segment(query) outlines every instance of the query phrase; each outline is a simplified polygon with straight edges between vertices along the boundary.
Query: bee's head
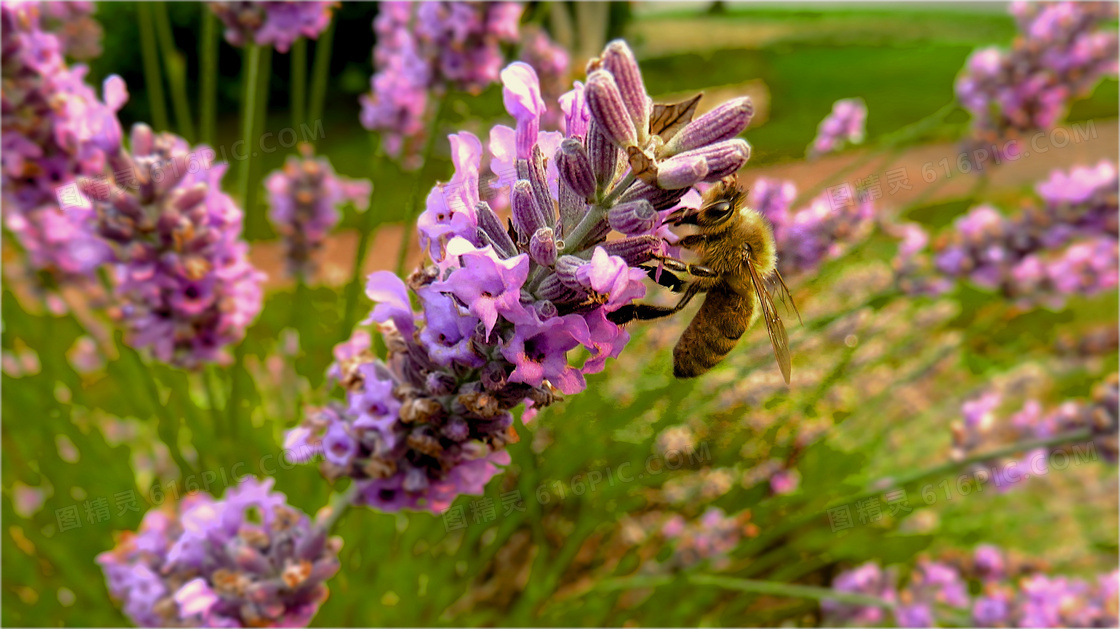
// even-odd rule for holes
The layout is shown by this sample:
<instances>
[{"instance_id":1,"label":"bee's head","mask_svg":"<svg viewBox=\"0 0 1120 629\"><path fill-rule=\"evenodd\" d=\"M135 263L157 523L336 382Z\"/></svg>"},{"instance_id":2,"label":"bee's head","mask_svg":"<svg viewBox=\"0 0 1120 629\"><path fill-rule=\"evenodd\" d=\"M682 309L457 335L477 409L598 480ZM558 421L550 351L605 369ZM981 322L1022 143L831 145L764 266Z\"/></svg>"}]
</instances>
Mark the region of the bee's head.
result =
<instances>
[{"instance_id":1,"label":"bee's head","mask_svg":"<svg viewBox=\"0 0 1120 629\"><path fill-rule=\"evenodd\" d=\"M715 183L703 196L703 201L701 207L695 210L686 212L678 219L680 224L691 224L707 230L717 229L727 224L738 214L746 199L747 194L732 178Z\"/></svg>"}]
</instances>

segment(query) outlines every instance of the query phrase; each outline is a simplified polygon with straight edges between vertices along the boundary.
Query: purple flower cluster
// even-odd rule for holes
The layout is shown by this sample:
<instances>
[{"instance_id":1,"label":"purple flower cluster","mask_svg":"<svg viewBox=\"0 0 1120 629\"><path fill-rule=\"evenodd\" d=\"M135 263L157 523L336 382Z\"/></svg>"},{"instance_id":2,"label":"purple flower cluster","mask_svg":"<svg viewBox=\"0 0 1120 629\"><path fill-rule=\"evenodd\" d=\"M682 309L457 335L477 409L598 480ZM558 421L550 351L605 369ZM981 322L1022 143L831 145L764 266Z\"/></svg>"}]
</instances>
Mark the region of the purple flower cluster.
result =
<instances>
[{"instance_id":1,"label":"purple flower cluster","mask_svg":"<svg viewBox=\"0 0 1120 629\"><path fill-rule=\"evenodd\" d=\"M337 175L326 157L314 158L312 147L306 143L299 146L301 157L289 156L283 168L272 172L264 183L269 193L270 220L284 239L289 274L308 278L315 270L314 254L321 248L327 235L340 219L338 206L348 201L363 212L368 206L371 184L368 180L351 180Z\"/></svg>"},{"instance_id":2,"label":"purple flower cluster","mask_svg":"<svg viewBox=\"0 0 1120 629\"><path fill-rule=\"evenodd\" d=\"M1118 374L1113 374L1094 387L1090 400L1068 400L1045 414L1039 400L1028 399L1017 412L1001 421L996 414L1003 401L1002 393L992 390L962 404L962 419L953 423L951 427L953 444L952 457L959 460L978 452L1025 441L1049 438L1088 429L1096 448L1104 459L1115 462L1117 458L1118 406ZM1014 484L1017 480L996 478L994 483L999 489ZM1027 453L1026 458L1044 457L1050 452Z\"/></svg>"},{"instance_id":3,"label":"purple flower cluster","mask_svg":"<svg viewBox=\"0 0 1120 629\"><path fill-rule=\"evenodd\" d=\"M837 151L847 144L860 144L864 140L867 113L867 109L863 100L858 98L836 100L830 113L819 125L817 135L806 153L810 159Z\"/></svg>"},{"instance_id":4,"label":"purple flower cluster","mask_svg":"<svg viewBox=\"0 0 1120 629\"><path fill-rule=\"evenodd\" d=\"M331 375L347 389L347 402L323 409L288 434L288 447L309 445L322 451L327 476L350 476L363 484L360 502L383 509L420 508L443 511L459 493L477 493L509 458L503 446L515 438L510 411L527 400L536 410L585 387L584 375L601 371L608 357L618 357L630 336L609 320L606 315L645 295L646 268L638 268L664 249L662 220L694 184L733 175L747 160L748 146L735 138L750 121L749 100L734 100L691 122L690 112L682 112L674 129L651 129L651 113L661 110L647 96L637 64L625 43L612 42L593 66L586 88L582 84L561 98L568 135L540 130L540 117L546 110L534 70L518 61L502 71L505 105L517 122L515 129L499 125L490 131L490 166L507 190L497 210L482 200L478 185L483 156L482 141L466 131L449 137L456 172L449 182L433 187L418 223L421 244L432 264L412 274L407 285L390 273L374 273L366 292L377 303L369 320L380 324L389 354L384 362L375 359L363 334L337 349ZM572 365L567 354L580 346L591 354L581 366ZM423 312L413 313L408 288L418 297ZM627 175L627 154L635 167ZM607 242L612 230L623 236Z\"/></svg>"},{"instance_id":5,"label":"purple flower cluster","mask_svg":"<svg viewBox=\"0 0 1120 629\"><path fill-rule=\"evenodd\" d=\"M176 509L167 507L147 512L137 533L127 532L113 549L96 557L105 574L109 590L135 625L150 627L307 627L328 593L325 582L339 570L337 555L342 540L329 537L325 527L311 522L307 515L287 505L285 495L271 490L274 479L259 481L251 476L216 501L205 493L187 494Z\"/></svg>"},{"instance_id":6,"label":"purple flower cluster","mask_svg":"<svg viewBox=\"0 0 1120 629\"><path fill-rule=\"evenodd\" d=\"M251 265L247 257L248 245L240 239L242 212L220 187L227 165L209 163L213 150L199 146L192 152L186 141L170 133L155 134L146 124L134 125L130 138L131 154L119 146L110 156L114 185L103 179L81 179L81 187L94 203L88 219L102 238L111 245L116 266L116 296L121 303L120 314L129 332L129 342L138 347L150 347L156 359L181 367L196 368L207 362L224 360L226 346L239 341L262 306L261 283L265 276Z\"/></svg>"},{"instance_id":7,"label":"purple flower cluster","mask_svg":"<svg viewBox=\"0 0 1120 629\"><path fill-rule=\"evenodd\" d=\"M63 41L41 27L41 12L45 3L0 3L2 27L2 74L3 78L0 149L5 224L26 251L31 269L50 273L57 282L88 277L106 257L108 250L84 225L72 221L60 208L58 192L79 177L99 175L106 169L106 151L120 143L121 130L115 114L128 98L122 79L112 76L104 84L105 103L84 81L87 70L84 66L68 67L63 58Z\"/></svg>"},{"instance_id":8,"label":"purple flower cluster","mask_svg":"<svg viewBox=\"0 0 1120 629\"><path fill-rule=\"evenodd\" d=\"M373 57L375 72L371 79L371 91L361 96L362 109L361 122L365 128L380 131L387 154L402 161L409 168L419 167L418 151L434 99L440 99L449 88L477 94L497 80L504 61L501 44L517 42L522 5L512 2L382 2L373 25L376 41Z\"/></svg>"},{"instance_id":9,"label":"purple flower cluster","mask_svg":"<svg viewBox=\"0 0 1120 629\"><path fill-rule=\"evenodd\" d=\"M815 269L826 259L838 256L847 244L861 240L869 234L872 227L875 208L870 196L835 198L826 192L810 201L807 207L797 210L791 209L797 194L796 186L789 181L760 178L751 187L751 206L769 220L773 227L777 249L780 253L778 264L780 273L791 275Z\"/></svg>"},{"instance_id":10,"label":"purple flower cluster","mask_svg":"<svg viewBox=\"0 0 1120 629\"><path fill-rule=\"evenodd\" d=\"M1117 172L1114 164L1104 161L1093 168L1075 168L1067 173L1056 171L1036 188L1045 203L1010 218L989 205L978 206L956 221L954 228L941 236L934 245L932 261L926 259L924 250L929 238L916 226L905 226L902 232L903 242L895 263L904 288L915 293L935 294L949 289L953 283L944 280L967 277L981 287L998 291L1026 305L1040 301L1059 307L1069 295L1093 295L1114 289L1118 283L1117 267L1120 260L1117 233ZM940 278L923 277L938 273Z\"/></svg>"},{"instance_id":11,"label":"purple flower cluster","mask_svg":"<svg viewBox=\"0 0 1120 629\"><path fill-rule=\"evenodd\" d=\"M1086 95L1100 79L1117 73L1117 32L1107 24L1117 17L1117 8L1113 2L1014 2L1012 7L1020 32L1009 51L993 47L976 51L969 59L956 84L956 93L962 105L972 114L974 134L977 140L993 143L1002 139L1014 139L1029 131L1050 129L1062 118L1071 100Z\"/></svg>"},{"instance_id":12,"label":"purple flower cluster","mask_svg":"<svg viewBox=\"0 0 1120 629\"><path fill-rule=\"evenodd\" d=\"M672 566L678 568L687 568L705 560L721 563L744 537L744 530L750 516L749 510L737 516L728 516L719 508L709 507L697 521L689 522L678 514L673 515L661 528L662 537L673 542L673 554L669 561Z\"/></svg>"},{"instance_id":13,"label":"purple flower cluster","mask_svg":"<svg viewBox=\"0 0 1120 629\"><path fill-rule=\"evenodd\" d=\"M261 46L272 46L281 53L286 53L292 44L302 35L315 40L329 25L334 8L338 6L338 2L300 1L253 1L209 2L211 9L222 21L225 26L225 39L233 46L242 47L248 39Z\"/></svg>"},{"instance_id":14,"label":"purple flower cluster","mask_svg":"<svg viewBox=\"0 0 1120 629\"><path fill-rule=\"evenodd\" d=\"M841 573L833 580L832 587L837 591L875 596L894 604L893 621L900 627L960 626L962 612L969 614L971 624L980 627L1094 627L1117 625L1117 602L1120 595L1120 571L1100 575L1092 582L1060 576L1051 576L1022 567L1014 570L1006 554L995 546L982 545L976 548L971 558L955 562L919 561L904 588L895 587L895 573L871 562ZM827 622L838 624L862 626L884 623L891 612L878 607L862 606L826 601L821 604ZM968 586L971 580L979 585L979 594L970 596Z\"/></svg>"}]
</instances>

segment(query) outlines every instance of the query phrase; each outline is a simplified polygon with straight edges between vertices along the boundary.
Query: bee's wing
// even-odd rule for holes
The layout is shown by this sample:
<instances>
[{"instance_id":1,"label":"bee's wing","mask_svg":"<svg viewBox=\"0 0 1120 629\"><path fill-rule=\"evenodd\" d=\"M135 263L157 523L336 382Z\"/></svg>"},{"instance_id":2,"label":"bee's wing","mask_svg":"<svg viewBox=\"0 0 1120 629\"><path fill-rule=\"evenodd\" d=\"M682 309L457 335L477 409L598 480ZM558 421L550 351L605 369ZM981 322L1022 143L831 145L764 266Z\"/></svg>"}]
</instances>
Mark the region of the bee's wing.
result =
<instances>
[{"instance_id":1,"label":"bee's wing","mask_svg":"<svg viewBox=\"0 0 1120 629\"><path fill-rule=\"evenodd\" d=\"M790 383L791 364L788 339L784 326L777 313L775 305L770 294L758 273L752 261L748 259L747 264L755 291L762 309L761 314L768 332L777 362L787 385Z\"/></svg>"},{"instance_id":2,"label":"bee's wing","mask_svg":"<svg viewBox=\"0 0 1120 629\"><path fill-rule=\"evenodd\" d=\"M802 326L803 324L802 319L786 283L775 267L773 279L769 281L768 289L780 290L780 300L787 308L787 312L792 311L797 317Z\"/></svg>"}]
</instances>

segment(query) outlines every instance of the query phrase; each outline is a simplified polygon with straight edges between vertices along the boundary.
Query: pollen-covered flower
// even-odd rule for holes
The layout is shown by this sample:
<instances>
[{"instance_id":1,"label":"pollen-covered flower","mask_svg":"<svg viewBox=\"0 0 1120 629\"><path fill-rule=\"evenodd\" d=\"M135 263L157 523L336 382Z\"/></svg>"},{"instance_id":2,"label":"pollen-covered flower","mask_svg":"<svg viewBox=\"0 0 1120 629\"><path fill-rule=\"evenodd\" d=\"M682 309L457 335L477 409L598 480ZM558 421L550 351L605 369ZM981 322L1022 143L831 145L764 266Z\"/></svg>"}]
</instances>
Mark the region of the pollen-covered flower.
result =
<instances>
[{"instance_id":1,"label":"pollen-covered flower","mask_svg":"<svg viewBox=\"0 0 1120 629\"><path fill-rule=\"evenodd\" d=\"M79 177L101 175L107 168L106 153L120 146L121 130L115 114L129 97L122 80L114 75L105 81L103 102L84 81L88 69L81 65L69 67L63 58L64 42L57 36L41 28L42 10L56 3L4 2L0 7L3 34L2 47L2 133L0 150L5 225L15 236L27 254L31 270L48 272L55 281L70 281L88 277L108 255L108 250L87 226L70 219L65 209L83 204L74 180Z\"/></svg>"},{"instance_id":2,"label":"pollen-covered flower","mask_svg":"<svg viewBox=\"0 0 1120 629\"><path fill-rule=\"evenodd\" d=\"M225 39L233 46L241 47L249 40L258 45L275 47L280 53L286 53L293 42L303 35L315 40L329 25L333 10L338 6L338 2L300 1L255 1L209 2L211 9L222 21L225 26Z\"/></svg>"},{"instance_id":3,"label":"pollen-covered flower","mask_svg":"<svg viewBox=\"0 0 1120 629\"><path fill-rule=\"evenodd\" d=\"M521 4L510 2L382 2L373 26L377 42L373 52L375 72L371 79L371 91L361 96L363 127L381 132L384 149L389 155L400 160L409 168L419 167L419 150L424 141L423 133L434 102L451 89L477 94L497 80L504 61L501 46L518 40L518 26L523 8Z\"/></svg>"},{"instance_id":4,"label":"pollen-covered flower","mask_svg":"<svg viewBox=\"0 0 1120 629\"><path fill-rule=\"evenodd\" d=\"M1017 21L1020 33L1009 50L992 47L976 51L969 59L956 84L956 92L961 104L973 115L973 132L976 140L989 143L1020 138L1027 131L1051 129L1063 117L1071 100L1087 95L1102 77L1117 75L1117 32L1107 24L1117 16L1115 4L1102 2L1014 2L1011 10Z\"/></svg>"},{"instance_id":5,"label":"pollen-covered flower","mask_svg":"<svg viewBox=\"0 0 1120 629\"><path fill-rule=\"evenodd\" d=\"M627 345L629 335L605 316L645 296L648 264L665 249L662 216L690 191L691 182L673 181L681 187L665 188L647 164L627 176L625 152L607 138L605 122L580 83L561 99L567 135L539 129L541 117L547 110L534 69L517 61L502 71L504 105L517 124L492 128L488 144L490 164L504 193L484 202L478 181L485 155L482 141L466 131L448 137L455 173L448 183L435 186L417 223L420 243L431 263L410 276L408 286L387 272L372 274L366 292L377 304L368 321L380 324L389 356L384 362L360 350L364 342L350 343L336 353L340 360L330 371L347 391L347 402L315 413L289 434L291 442L337 451L322 464L327 477L351 476L363 485L360 502L383 509L445 510L460 493L478 493L509 459L504 446L516 438L511 411L524 403L536 410L586 387L585 374L598 372ZM621 82L628 100L637 104L645 147L674 146L653 154L668 161L686 154L712 172L699 178L714 180L735 172L746 161L746 143L735 139L749 121L749 100L735 100L691 122L691 108L681 106L674 128L650 128L648 113L661 110L646 95L637 65L625 43L613 41L595 65L597 81ZM635 126L623 100L605 106L624 116ZM582 346L591 354L581 365L571 353ZM421 312L412 311L408 289L419 299ZM622 237L607 240L613 230Z\"/></svg>"},{"instance_id":6,"label":"pollen-covered flower","mask_svg":"<svg viewBox=\"0 0 1120 629\"><path fill-rule=\"evenodd\" d=\"M808 150L808 157L813 158L837 151L846 144L861 144L864 138L867 113L867 109L863 100L859 98L836 100L830 113L819 125L817 135Z\"/></svg>"},{"instance_id":7,"label":"pollen-covered flower","mask_svg":"<svg viewBox=\"0 0 1120 629\"><path fill-rule=\"evenodd\" d=\"M155 134L146 125L136 124L131 131L131 152L120 149L111 156L114 184L98 179L82 179L81 186L94 204L91 219L99 235L111 245L116 266L116 294L130 343L137 347L150 347L156 359L188 369L225 359L225 347L240 340L263 304L260 284L265 276L249 263L246 243L240 239L242 212L219 186L227 165L210 162L215 152L204 145L192 151L184 140L169 133Z\"/></svg>"},{"instance_id":8,"label":"pollen-covered flower","mask_svg":"<svg viewBox=\"0 0 1120 629\"><path fill-rule=\"evenodd\" d=\"M221 501L200 493L186 495L179 504L147 512L137 533L125 533L114 548L97 556L112 596L120 602L123 611L137 626L164 627L307 627L328 593L325 582L339 570L340 538L328 538L328 532L302 512L289 506L283 493L271 491L273 479L258 480L250 477L228 490Z\"/></svg>"},{"instance_id":9,"label":"pollen-covered flower","mask_svg":"<svg viewBox=\"0 0 1120 629\"><path fill-rule=\"evenodd\" d=\"M313 257L322 246L326 237L340 219L338 206L348 201L363 212L368 206L371 184L366 180L351 180L336 174L326 157L315 158L310 144L300 144L300 157L289 156L283 168L271 173L264 183L269 193L270 220L284 239L289 274L306 277L314 271L316 264Z\"/></svg>"}]
</instances>

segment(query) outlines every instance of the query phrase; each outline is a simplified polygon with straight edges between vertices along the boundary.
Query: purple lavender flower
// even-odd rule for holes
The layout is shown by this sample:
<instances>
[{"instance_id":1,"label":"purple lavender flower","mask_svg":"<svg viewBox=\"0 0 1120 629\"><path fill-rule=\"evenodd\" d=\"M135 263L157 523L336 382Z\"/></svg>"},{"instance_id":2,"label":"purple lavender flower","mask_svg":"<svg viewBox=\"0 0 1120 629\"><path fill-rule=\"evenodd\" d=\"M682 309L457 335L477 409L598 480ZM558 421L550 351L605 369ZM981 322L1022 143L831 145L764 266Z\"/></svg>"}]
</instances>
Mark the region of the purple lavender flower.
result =
<instances>
[{"instance_id":1,"label":"purple lavender flower","mask_svg":"<svg viewBox=\"0 0 1120 629\"><path fill-rule=\"evenodd\" d=\"M114 114L128 98L122 79L113 75L104 83L104 103L84 81L87 70L84 66L68 67L62 56L63 44L57 36L40 29L40 14L44 3L3 3L0 7L3 35L2 135L0 139L5 223L26 251L31 270L48 272L56 282L86 279L105 260L109 250L82 224L71 220L65 209L83 204L75 182L76 177L101 175L106 169L106 152L119 145L122 132Z\"/></svg>"},{"instance_id":2,"label":"purple lavender flower","mask_svg":"<svg viewBox=\"0 0 1120 629\"><path fill-rule=\"evenodd\" d=\"M410 169L418 168L420 158L418 154L433 99L441 99L447 90L454 89L476 94L497 80L504 60L500 45L517 41L522 5L511 2L429 2L423 3L383 2L373 26L377 42L373 54L375 72L371 79L371 91L360 98L362 106L361 123L367 129L380 131L386 153L402 161Z\"/></svg>"},{"instance_id":3,"label":"purple lavender flower","mask_svg":"<svg viewBox=\"0 0 1120 629\"><path fill-rule=\"evenodd\" d=\"M273 172L264 183L270 194L270 219L284 238L289 272L295 276L308 277L315 269L314 255L322 246L327 235L339 221L338 205L349 202L362 212L368 207L371 184L366 180L353 180L337 175L326 157L313 159L313 148L308 144L300 144L300 157L292 156L287 159L284 168Z\"/></svg>"},{"instance_id":4,"label":"purple lavender flower","mask_svg":"<svg viewBox=\"0 0 1120 629\"><path fill-rule=\"evenodd\" d=\"M894 602L898 599L895 587L895 576L893 571L883 570L873 562L867 562L861 566L842 572L833 579L832 588L839 592L861 594L878 597L888 602ZM830 624L849 624L866 626L882 623L886 616L886 610L880 607L855 605L828 600L821 602L822 613Z\"/></svg>"},{"instance_id":5,"label":"purple lavender flower","mask_svg":"<svg viewBox=\"0 0 1120 629\"><path fill-rule=\"evenodd\" d=\"M840 150L845 144L860 144L864 140L867 109L863 100L859 98L852 98L839 100L835 102L830 113L819 125L817 135L807 152L810 159Z\"/></svg>"},{"instance_id":6,"label":"purple lavender flower","mask_svg":"<svg viewBox=\"0 0 1120 629\"><path fill-rule=\"evenodd\" d=\"M578 86L564 98L567 136L539 129L541 118L548 110L534 69L517 61L502 71L503 101L517 125L494 127L489 136L490 166L506 193L484 203L478 184L485 153L482 141L467 131L448 136L455 173L449 182L435 186L417 223L420 242L432 263L412 273L407 285L388 272L371 275L366 292L377 304L367 323L379 323L389 354L385 361L376 360L360 338L336 350L339 361L329 372L346 390L347 402L317 411L290 433L287 442L333 452L321 465L327 478L350 476L361 484L360 503L386 510L406 508L442 511L461 493L480 493L488 480L510 460L504 446L517 439L511 411L524 403L535 411L586 387L584 375L602 370L607 359L619 355L630 336L605 316L644 296L646 269L640 268L663 249L662 212L671 211L690 190L657 188L657 177L621 176L622 152L597 130L604 125ZM746 160L743 141L732 139L748 124L749 101L738 100L719 116L683 122L676 130L692 139L680 149L707 155L719 171L736 170ZM648 103L634 57L623 42L612 42L596 66L599 77L616 72L640 120ZM656 159L671 158L654 147L666 140L646 121L641 134ZM579 346L590 351L582 366L568 355ZM405 18L403 8L388 6L385 20ZM413 312L408 289L420 300L421 312ZM626 231L623 238L607 240L615 226Z\"/></svg>"},{"instance_id":7,"label":"purple lavender flower","mask_svg":"<svg viewBox=\"0 0 1120 629\"><path fill-rule=\"evenodd\" d=\"M225 360L225 347L240 340L262 306L261 282L265 276L249 264L246 243L240 239L242 212L219 185L227 164L211 164L214 151L203 145L192 151L184 140L169 133L155 134L146 125L136 124L131 131L131 153L120 149L110 156L115 185L99 179L82 179L81 186L94 203L91 220L100 236L111 245L116 264L116 293L131 345L150 348L157 359L181 367L196 368L207 362Z\"/></svg>"},{"instance_id":8,"label":"purple lavender flower","mask_svg":"<svg viewBox=\"0 0 1120 629\"><path fill-rule=\"evenodd\" d=\"M1016 2L1011 5L1021 33L1008 52L995 47L978 50L970 58L956 84L957 95L962 105L972 113L974 135L977 140L988 143L1021 137L1026 131L1051 129L1063 116L1070 100L1086 95L1100 79L1117 73L1117 33L1106 24L1116 19L1116 6L1108 3L1043 2L1037 3Z\"/></svg>"},{"instance_id":9,"label":"purple lavender flower","mask_svg":"<svg viewBox=\"0 0 1120 629\"><path fill-rule=\"evenodd\" d=\"M275 47L280 53L286 53L293 42L303 35L315 40L329 25L334 8L338 6L338 2L296 1L233 1L229 2L210 2L211 9L222 21L225 26L225 38L231 45L241 47L249 38L257 45Z\"/></svg>"},{"instance_id":10,"label":"purple lavender flower","mask_svg":"<svg viewBox=\"0 0 1120 629\"><path fill-rule=\"evenodd\" d=\"M771 222L779 255L778 265L781 273L792 275L817 268L824 260L838 256L848 243L863 240L870 232L875 209L872 200L867 198L835 200L826 193L810 201L807 207L794 211L791 206L796 196L796 188L793 182L760 178L752 185L751 200L754 208Z\"/></svg>"},{"instance_id":11,"label":"purple lavender flower","mask_svg":"<svg viewBox=\"0 0 1120 629\"><path fill-rule=\"evenodd\" d=\"M1068 172L1056 171L1036 188L1045 203L1041 208L1031 207L1015 216L1006 216L990 205L978 206L956 221L953 227L936 240L930 260L926 259L916 241L901 251L895 265L902 283L911 292L918 292L932 284L945 291L948 280L966 278L986 289L999 291L1025 305L1041 303L1057 308L1071 295L1093 295L1116 288L1118 281L1115 262L1118 258L1116 168L1106 160L1093 168L1075 168ZM901 236L910 233L903 228Z\"/></svg>"},{"instance_id":12,"label":"purple lavender flower","mask_svg":"<svg viewBox=\"0 0 1120 629\"><path fill-rule=\"evenodd\" d=\"M567 51L559 44L551 40L546 31L538 27L527 26L522 30L520 60L526 63L537 72L544 100L548 102L556 102L569 88L570 57ZM565 119L563 111L559 108L554 107L547 110L542 117L542 122L546 128L564 130Z\"/></svg>"},{"instance_id":13,"label":"purple lavender flower","mask_svg":"<svg viewBox=\"0 0 1120 629\"><path fill-rule=\"evenodd\" d=\"M328 595L325 582L339 570L337 555L342 540L328 537L327 530L287 504L285 495L271 491L273 479L258 480L251 477L226 492L224 499L216 501L206 494L188 494L176 507L165 507L147 512L137 533L125 533L115 548L96 557L104 572L111 595L119 601L125 614L137 625L157 627L306 627Z\"/></svg>"},{"instance_id":14,"label":"purple lavender flower","mask_svg":"<svg viewBox=\"0 0 1120 629\"><path fill-rule=\"evenodd\" d=\"M704 561L712 562L716 566L726 564L728 555L740 542L744 537L744 530L750 516L749 511L735 516L728 516L720 508L710 507L698 518L688 522L680 514L675 514L661 526L661 535L672 543L673 553L667 561L668 566L675 569L685 569Z\"/></svg>"}]
</instances>

